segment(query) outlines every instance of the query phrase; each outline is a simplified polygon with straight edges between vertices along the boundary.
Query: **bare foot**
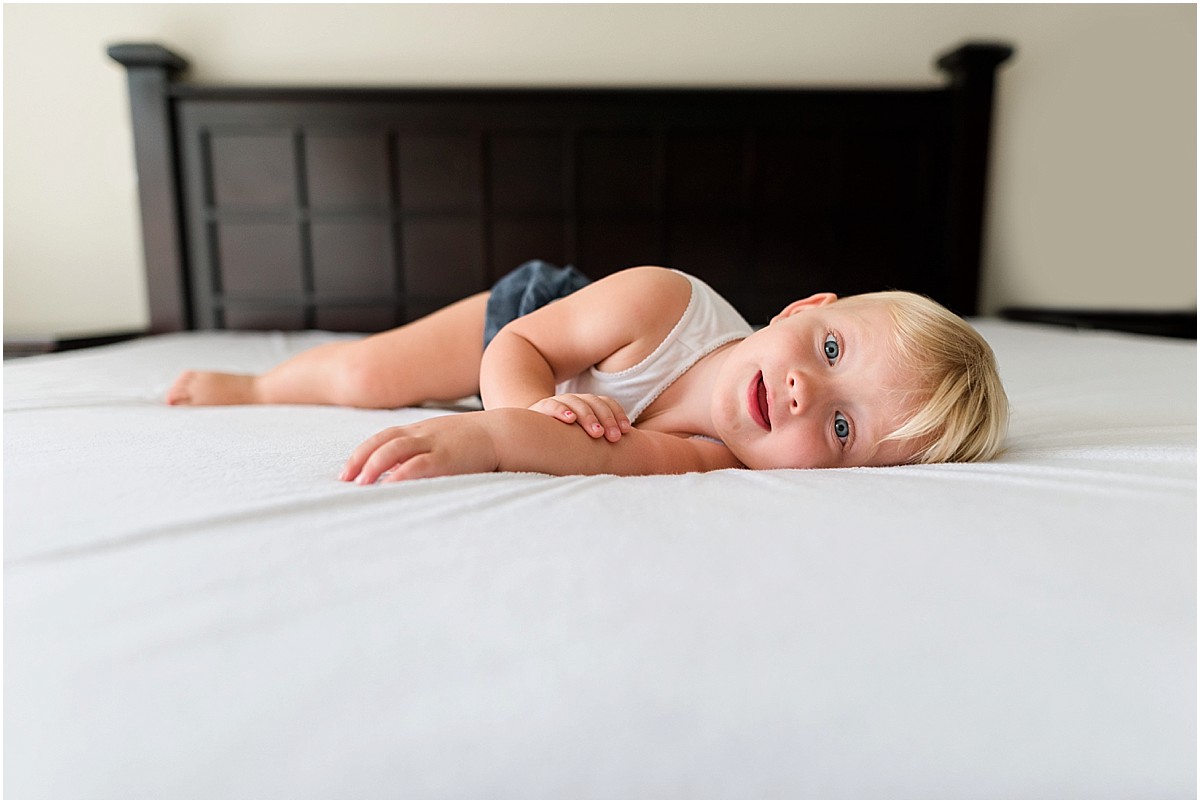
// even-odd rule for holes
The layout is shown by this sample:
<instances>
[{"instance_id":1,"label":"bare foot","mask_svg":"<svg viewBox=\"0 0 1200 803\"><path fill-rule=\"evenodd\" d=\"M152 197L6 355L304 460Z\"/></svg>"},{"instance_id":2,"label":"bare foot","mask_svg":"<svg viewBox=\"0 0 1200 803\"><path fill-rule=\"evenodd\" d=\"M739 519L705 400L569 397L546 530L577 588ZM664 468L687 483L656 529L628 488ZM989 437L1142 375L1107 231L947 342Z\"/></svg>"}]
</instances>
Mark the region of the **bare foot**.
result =
<instances>
[{"instance_id":1,"label":"bare foot","mask_svg":"<svg viewBox=\"0 0 1200 803\"><path fill-rule=\"evenodd\" d=\"M237 405L258 403L256 376L251 375L194 371L188 371L181 374L175 381L165 397L169 405Z\"/></svg>"}]
</instances>

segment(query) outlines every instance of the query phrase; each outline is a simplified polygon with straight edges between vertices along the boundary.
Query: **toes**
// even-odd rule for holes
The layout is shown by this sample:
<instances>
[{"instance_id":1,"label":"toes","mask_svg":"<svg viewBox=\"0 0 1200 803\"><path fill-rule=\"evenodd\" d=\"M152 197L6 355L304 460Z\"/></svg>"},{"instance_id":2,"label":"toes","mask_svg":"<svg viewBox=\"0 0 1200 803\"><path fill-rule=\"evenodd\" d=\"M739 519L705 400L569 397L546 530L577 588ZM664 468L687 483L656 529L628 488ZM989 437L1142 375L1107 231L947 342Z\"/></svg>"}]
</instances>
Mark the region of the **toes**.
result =
<instances>
[{"instance_id":1,"label":"toes","mask_svg":"<svg viewBox=\"0 0 1200 803\"><path fill-rule=\"evenodd\" d=\"M170 405L185 404L190 401L190 387L195 373L191 371L187 371L179 376L168 391L166 397L166 402Z\"/></svg>"}]
</instances>

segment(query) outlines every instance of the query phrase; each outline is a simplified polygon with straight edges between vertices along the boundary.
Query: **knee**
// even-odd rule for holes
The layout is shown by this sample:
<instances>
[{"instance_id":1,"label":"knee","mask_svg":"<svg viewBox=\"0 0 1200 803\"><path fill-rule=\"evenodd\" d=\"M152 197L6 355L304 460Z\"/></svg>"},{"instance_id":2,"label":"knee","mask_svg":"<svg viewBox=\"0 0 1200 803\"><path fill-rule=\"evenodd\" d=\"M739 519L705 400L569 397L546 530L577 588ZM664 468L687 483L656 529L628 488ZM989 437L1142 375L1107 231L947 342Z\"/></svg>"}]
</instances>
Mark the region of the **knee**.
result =
<instances>
[{"instance_id":1,"label":"knee","mask_svg":"<svg viewBox=\"0 0 1200 803\"><path fill-rule=\"evenodd\" d=\"M343 406L374 408L383 408L397 406L397 402L391 398L390 388L393 383L388 381L378 365L358 354L356 350L350 348L339 362L338 370L333 372L329 379L332 384L329 393L335 404Z\"/></svg>"}]
</instances>

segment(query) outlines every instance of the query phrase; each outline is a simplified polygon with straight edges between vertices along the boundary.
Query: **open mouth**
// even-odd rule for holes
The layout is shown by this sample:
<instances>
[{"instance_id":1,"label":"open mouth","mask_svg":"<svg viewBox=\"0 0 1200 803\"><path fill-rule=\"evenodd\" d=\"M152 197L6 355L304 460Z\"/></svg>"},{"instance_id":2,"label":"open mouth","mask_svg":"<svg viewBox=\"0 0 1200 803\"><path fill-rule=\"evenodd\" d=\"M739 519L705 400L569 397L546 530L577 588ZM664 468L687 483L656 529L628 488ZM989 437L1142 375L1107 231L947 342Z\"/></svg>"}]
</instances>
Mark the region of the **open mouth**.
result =
<instances>
[{"instance_id":1,"label":"open mouth","mask_svg":"<svg viewBox=\"0 0 1200 803\"><path fill-rule=\"evenodd\" d=\"M751 418L761 427L767 431L771 430L768 398L763 375L760 370L748 388L748 407Z\"/></svg>"}]
</instances>

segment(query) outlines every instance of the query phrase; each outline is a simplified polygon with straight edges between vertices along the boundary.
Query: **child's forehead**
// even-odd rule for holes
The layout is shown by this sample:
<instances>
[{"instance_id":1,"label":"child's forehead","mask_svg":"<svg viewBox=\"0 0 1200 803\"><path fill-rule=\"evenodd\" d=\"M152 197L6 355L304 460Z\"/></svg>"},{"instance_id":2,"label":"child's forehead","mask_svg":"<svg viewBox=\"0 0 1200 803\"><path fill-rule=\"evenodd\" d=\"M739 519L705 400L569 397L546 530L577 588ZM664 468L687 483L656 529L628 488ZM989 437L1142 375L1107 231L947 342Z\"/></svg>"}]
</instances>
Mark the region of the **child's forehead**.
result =
<instances>
[{"instance_id":1,"label":"child's forehead","mask_svg":"<svg viewBox=\"0 0 1200 803\"><path fill-rule=\"evenodd\" d=\"M847 320L856 322L870 333L881 348L886 343L890 350L906 353L911 359L927 352L927 347L910 323L901 324L901 319L907 319L905 315L901 314L894 302L884 298L868 296L843 298L829 307L832 311L841 304L840 314Z\"/></svg>"},{"instance_id":2,"label":"child's forehead","mask_svg":"<svg viewBox=\"0 0 1200 803\"><path fill-rule=\"evenodd\" d=\"M841 297L829 305L828 309L845 311L854 310L875 310L886 311L890 316L893 302L877 294L861 294Z\"/></svg>"},{"instance_id":3,"label":"child's forehead","mask_svg":"<svg viewBox=\"0 0 1200 803\"><path fill-rule=\"evenodd\" d=\"M889 407L909 407L915 398L923 397L930 390L925 361L927 354L920 344L901 334L901 330L892 312L892 305L888 300L869 297L845 299L852 302L843 308L844 319L855 337L857 348L870 350L870 356L864 358L873 364L879 387L889 399Z\"/></svg>"},{"instance_id":4,"label":"child's forehead","mask_svg":"<svg viewBox=\"0 0 1200 803\"><path fill-rule=\"evenodd\" d=\"M861 328L869 335L893 341L897 328L891 304L885 300L868 296L850 296L836 301L826 307L824 311L838 321Z\"/></svg>"}]
</instances>

